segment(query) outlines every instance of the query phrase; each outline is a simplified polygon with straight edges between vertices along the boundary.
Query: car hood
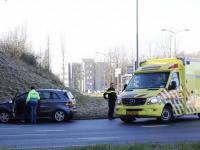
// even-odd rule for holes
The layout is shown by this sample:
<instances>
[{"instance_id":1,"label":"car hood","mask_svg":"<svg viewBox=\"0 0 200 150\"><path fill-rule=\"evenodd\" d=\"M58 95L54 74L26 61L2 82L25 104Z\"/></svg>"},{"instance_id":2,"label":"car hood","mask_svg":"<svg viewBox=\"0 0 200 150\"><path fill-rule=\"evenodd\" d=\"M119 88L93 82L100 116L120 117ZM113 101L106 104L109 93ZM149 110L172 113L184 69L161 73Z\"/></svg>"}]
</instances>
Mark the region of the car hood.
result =
<instances>
[{"instance_id":1,"label":"car hood","mask_svg":"<svg viewBox=\"0 0 200 150\"><path fill-rule=\"evenodd\" d=\"M8 100L4 100L0 102L0 104L11 103L12 103L12 99L6 99Z\"/></svg>"}]
</instances>

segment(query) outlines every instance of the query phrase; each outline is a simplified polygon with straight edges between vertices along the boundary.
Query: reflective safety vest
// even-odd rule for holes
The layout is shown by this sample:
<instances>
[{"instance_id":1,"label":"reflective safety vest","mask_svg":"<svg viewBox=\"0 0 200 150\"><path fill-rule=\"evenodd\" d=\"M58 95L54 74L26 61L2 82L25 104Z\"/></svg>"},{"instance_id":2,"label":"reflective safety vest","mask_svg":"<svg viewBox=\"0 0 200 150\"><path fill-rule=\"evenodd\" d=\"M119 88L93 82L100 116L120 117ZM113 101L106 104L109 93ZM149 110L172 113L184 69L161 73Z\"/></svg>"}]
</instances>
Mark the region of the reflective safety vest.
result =
<instances>
[{"instance_id":1,"label":"reflective safety vest","mask_svg":"<svg viewBox=\"0 0 200 150\"><path fill-rule=\"evenodd\" d=\"M116 101L117 97L115 90L112 89L114 88L110 88L103 94L105 95L103 95L106 100L106 95L108 95L108 99L114 101Z\"/></svg>"},{"instance_id":2,"label":"reflective safety vest","mask_svg":"<svg viewBox=\"0 0 200 150\"><path fill-rule=\"evenodd\" d=\"M36 92L33 88L28 94L26 101L27 102L31 101L35 101L40 100L40 97L38 92Z\"/></svg>"},{"instance_id":3,"label":"reflective safety vest","mask_svg":"<svg viewBox=\"0 0 200 150\"><path fill-rule=\"evenodd\" d=\"M117 93L113 90L109 90L105 92L108 94L113 93Z\"/></svg>"}]
</instances>

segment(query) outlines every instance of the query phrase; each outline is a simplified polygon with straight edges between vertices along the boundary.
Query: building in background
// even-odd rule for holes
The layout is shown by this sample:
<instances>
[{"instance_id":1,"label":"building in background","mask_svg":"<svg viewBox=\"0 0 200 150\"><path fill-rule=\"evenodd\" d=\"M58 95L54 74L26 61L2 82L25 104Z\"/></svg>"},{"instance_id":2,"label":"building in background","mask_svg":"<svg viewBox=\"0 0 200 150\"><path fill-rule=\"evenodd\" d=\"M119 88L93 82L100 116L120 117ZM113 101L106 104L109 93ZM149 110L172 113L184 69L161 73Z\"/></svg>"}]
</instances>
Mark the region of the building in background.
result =
<instances>
[{"instance_id":1,"label":"building in background","mask_svg":"<svg viewBox=\"0 0 200 150\"><path fill-rule=\"evenodd\" d=\"M97 92L103 92L108 89L111 82L115 83L115 86L119 88L119 90L123 90L123 85L128 83L132 77L134 73L134 67L132 66L126 66L126 74L119 74L118 77L118 82L116 77L115 76L115 69L112 65L112 63L108 65L108 62L95 62L95 58L81 58L80 60L76 62L68 63L67 67L67 70L64 75L65 80L64 82L67 87L77 90L77 91L90 93ZM61 72L61 77L63 77L63 75Z\"/></svg>"},{"instance_id":2,"label":"building in background","mask_svg":"<svg viewBox=\"0 0 200 150\"><path fill-rule=\"evenodd\" d=\"M69 83L65 86L67 86L81 92L98 92L105 91L108 87L109 86L108 75L107 67L105 62L94 62L96 61L92 58L83 58L78 62L74 62L69 64L68 67L68 71L67 69L68 74L66 83Z\"/></svg>"},{"instance_id":3,"label":"building in background","mask_svg":"<svg viewBox=\"0 0 200 150\"><path fill-rule=\"evenodd\" d=\"M82 89L81 91L84 92L92 92L96 89L94 89L95 81L95 66L94 59L92 58L83 58L81 63L82 65L83 74Z\"/></svg>"},{"instance_id":4,"label":"building in background","mask_svg":"<svg viewBox=\"0 0 200 150\"><path fill-rule=\"evenodd\" d=\"M108 72L106 70L107 66L106 68L106 63L104 62L96 62L95 65L95 83L94 87L95 91L105 91L105 90L108 86L108 81L109 83L108 78Z\"/></svg>"}]
</instances>

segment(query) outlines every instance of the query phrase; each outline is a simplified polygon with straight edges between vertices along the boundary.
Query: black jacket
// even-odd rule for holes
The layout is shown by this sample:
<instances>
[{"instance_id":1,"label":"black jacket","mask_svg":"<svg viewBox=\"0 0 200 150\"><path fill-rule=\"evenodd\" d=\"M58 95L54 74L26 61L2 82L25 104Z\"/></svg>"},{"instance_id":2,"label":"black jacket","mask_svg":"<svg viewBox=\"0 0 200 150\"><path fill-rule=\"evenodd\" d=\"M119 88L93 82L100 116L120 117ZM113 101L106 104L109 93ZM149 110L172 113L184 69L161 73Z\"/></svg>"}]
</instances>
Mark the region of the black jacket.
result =
<instances>
[{"instance_id":1,"label":"black jacket","mask_svg":"<svg viewBox=\"0 0 200 150\"><path fill-rule=\"evenodd\" d=\"M110 87L103 95L104 99L107 99L111 101L116 101L117 97L117 95L115 91L115 89ZM108 95L108 98L105 96Z\"/></svg>"}]
</instances>

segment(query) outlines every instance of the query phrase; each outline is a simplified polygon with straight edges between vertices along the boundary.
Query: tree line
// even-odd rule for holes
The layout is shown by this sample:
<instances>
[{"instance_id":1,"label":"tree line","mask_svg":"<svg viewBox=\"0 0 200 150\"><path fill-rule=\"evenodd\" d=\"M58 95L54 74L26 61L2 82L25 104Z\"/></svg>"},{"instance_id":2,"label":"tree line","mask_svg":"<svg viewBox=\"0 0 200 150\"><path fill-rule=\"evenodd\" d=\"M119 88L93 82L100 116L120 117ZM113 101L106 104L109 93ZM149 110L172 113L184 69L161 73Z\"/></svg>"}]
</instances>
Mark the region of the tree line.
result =
<instances>
[{"instance_id":1,"label":"tree line","mask_svg":"<svg viewBox=\"0 0 200 150\"><path fill-rule=\"evenodd\" d=\"M52 54L53 50L51 46L52 41L49 32L47 33L46 37L44 50L40 50L39 53L36 53L31 42L32 41L28 41L27 24L23 24L18 26L17 26L12 29L5 34L0 36L0 51L11 57L16 57L28 64L35 67L39 70L43 71L52 72L52 59L53 55ZM165 37L157 39L153 40L153 39L145 41L142 48L139 44L139 60L143 60L170 57L171 52L173 57L177 56L181 56L185 55L195 57L200 57L200 49L198 52L194 53L185 54L179 47L180 41L177 40L177 46L174 50L173 45L173 39L171 35ZM115 82L114 73L114 68L121 68L121 74L126 74L126 66L134 66L136 59L136 49L132 47L131 51L127 51L126 46L122 45L116 45L108 50L103 57L95 56L102 62L106 62L107 66L107 72L109 81ZM67 60L66 55L67 51L66 46L67 44L65 38L65 34L61 29L60 38L60 47L59 54L60 52L61 74L61 80L64 84L66 77Z\"/></svg>"}]
</instances>

